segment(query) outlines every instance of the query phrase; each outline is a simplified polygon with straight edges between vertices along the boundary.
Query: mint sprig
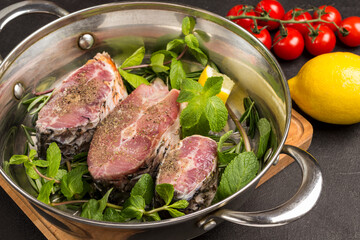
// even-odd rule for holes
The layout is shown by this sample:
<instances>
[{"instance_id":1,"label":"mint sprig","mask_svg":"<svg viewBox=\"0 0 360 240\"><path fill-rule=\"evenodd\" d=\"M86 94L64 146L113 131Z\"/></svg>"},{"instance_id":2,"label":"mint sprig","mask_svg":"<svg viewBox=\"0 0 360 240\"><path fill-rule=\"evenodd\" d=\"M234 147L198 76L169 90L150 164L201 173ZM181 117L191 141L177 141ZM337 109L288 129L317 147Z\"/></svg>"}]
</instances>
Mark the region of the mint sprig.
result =
<instances>
[{"instance_id":1,"label":"mint sprig","mask_svg":"<svg viewBox=\"0 0 360 240\"><path fill-rule=\"evenodd\" d=\"M205 83L204 88L196 81L185 79L183 81L180 93L177 101L181 103L184 102L188 102L187 106L181 113L180 118L180 122L183 129L183 133L184 137L194 134L202 134L196 129L198 129L197 125L205 126L208 125L209 127L208 131L218 132L222 130L226 124L228 116L227 109L221 99L216 96L221 90L223 79L222 77L209 77ZM191 128L194 131L190 131Z\"/></svg>"}]
</instances>

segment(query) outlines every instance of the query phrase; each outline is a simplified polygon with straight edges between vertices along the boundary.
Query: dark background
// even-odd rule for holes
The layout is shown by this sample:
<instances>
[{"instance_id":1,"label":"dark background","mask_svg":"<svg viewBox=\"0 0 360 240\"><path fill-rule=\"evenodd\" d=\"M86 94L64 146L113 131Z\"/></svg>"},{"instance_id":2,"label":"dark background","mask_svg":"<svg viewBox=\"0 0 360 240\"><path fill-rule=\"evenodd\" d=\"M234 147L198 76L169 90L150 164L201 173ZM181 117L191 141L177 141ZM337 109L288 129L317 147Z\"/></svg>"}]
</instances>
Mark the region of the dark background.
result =
<instances>
[{"instance_id":1,"label":"dark background","mask_svg":"<svg viewBox=\"0 0 360 240\"><path fill-rule=\"evenodd\" d=\"M323 171L324 183L322 195L316 207L308 214L299 220L281 227L267 228L260 228L246 227L226 222L196 239L317 239L360 239L360 207L359 198L360 167L359 163L360 124L346 126L325 124L314 120L300 111L297 107L292 106L310 121L314 128L314 136L309 151L319 162ZM263 210L274 207L288 200L296 191L300 184L301 178L301 172L296 164L292 164L283 171L257 189L247 202L240 210L245 211ZM45 239L42 234L0 187L0 239ZM38 28L55 19L55 17L41 14L20 17L11 22L0 34L0 53L3 57L23 39ZM290 1L280 0L286 11L294 7L319 6L325 4L333 4L341 13L343 18L356 15L360 17L360 0L330 0L326 1L314 0L304 0ZM241 1L227 0L218 1L214 0L174 0L166 2L180 3L199 7L224 16L233 5L244 4L257 5L258 0L245 0ZM71 12L88 7L110 2L120 2L122 1L95 0L78 1L72 0L54 0L58 5ZM305 52L299 59L292 61L279 61L288 79L294 76L305 62L313 57ZM347 47L338 41L335 51L347 51L360 54L360 47L354 48ZM5 0L0 0L0 9L19 1Z\"/></svg>"}]
</instances>

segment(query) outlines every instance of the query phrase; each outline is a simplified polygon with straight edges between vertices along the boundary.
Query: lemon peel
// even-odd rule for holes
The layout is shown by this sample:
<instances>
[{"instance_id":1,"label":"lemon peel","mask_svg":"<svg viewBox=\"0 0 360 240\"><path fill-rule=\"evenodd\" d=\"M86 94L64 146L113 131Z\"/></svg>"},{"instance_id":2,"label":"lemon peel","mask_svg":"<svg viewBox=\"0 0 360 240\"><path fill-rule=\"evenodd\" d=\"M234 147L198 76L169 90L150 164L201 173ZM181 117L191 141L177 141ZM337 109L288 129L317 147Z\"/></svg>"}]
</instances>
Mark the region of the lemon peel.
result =
<instances>
[{"instance_id":1,"label":"lemon peel","mask_svg":"<svg viewBox=\"0 0 360 240\"><path fill-rule=\"evenodd\" d=\"M352 124L360 122L360 56L347 52L334 52L320 55L308 61L300 70L297 75L288 81L291 97L302 110L313 118L323 122L334 124Z\"/></svg>"}]
</instances>

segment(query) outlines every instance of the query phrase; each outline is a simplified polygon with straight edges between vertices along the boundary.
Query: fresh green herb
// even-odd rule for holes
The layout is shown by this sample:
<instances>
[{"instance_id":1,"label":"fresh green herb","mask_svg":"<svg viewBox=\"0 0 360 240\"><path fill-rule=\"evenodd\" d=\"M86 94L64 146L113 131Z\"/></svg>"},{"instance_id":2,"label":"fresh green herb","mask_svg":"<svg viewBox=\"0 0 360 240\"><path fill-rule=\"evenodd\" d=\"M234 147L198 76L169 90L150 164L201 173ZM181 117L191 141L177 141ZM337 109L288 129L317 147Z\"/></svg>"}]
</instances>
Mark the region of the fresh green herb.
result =
<instances>
[{"instance_id":1,"label":"fresh green herb","mask_svg":"<svg viewBox=\"0 0 360 240\"><path fill-rule=\"evenodd\" d=\"M61 160L61 152L59 148L55 142L52 142L49 146L47 150L47 161L49 162L49 166L47 169L47 176L51 178L55 177L59 169Z\"/></svg>"},{"instance_id":2,"label":"fresh green herb","mask_svg":"<svg viewBox=\"0 0 360 240\"><path fill-rule=\"evenodd\" d=\"M82 208L81 217L87 218L90 219L102 221L104 217L103 212L105 210L107 201L112 189L110 189L100 200L90 199L87 203L83 204Z\"/></svg>"},{"instance_id":3,"label":"fresh green herb","mask_svg":"<svg viewBox=\"0 0 360 240\"><path fill-rule=\"evenodd\" d=\"M37 198L40 202L41 201L46 204L50 204L50 195L55 182L54 180L51 180L42 185L41 189L40 190L39 194Z\"/></svg>"},{"instance_id":4,"label":"fresh green herb","mask_svg":"<svg viewBox=\"0 0 360 240\"><path fill-rule=\"evenodd\" d=\"M120 67L122 69L135 66L141 64L144 58L145 54L145 49L143 46L138 49L129 57L124 61Z\"/></svg>"},{"instance_id":5,"label":"fresh green herb","mask_svg":"<svg viewBox=\"0 0 360 240\"><path fill-rule=\"evenodd\" d=\"M222 81L223 81L222 77L210 77L205 83L204 88L197 82L188 79L184 79L181 89L177 102L188 102L187 107L181 112L180 121L181 125L183 129L183 137L188 136L184 133L186 133L186 129L190 129L199 124L204 125L204 118L200 123L201 116L204 114L209 125L211 130L215 132L219 132L226 125L228 113L224 104L216 95L221 91ZM198 132L192 132L192 134L196 134Z\"/></svg>"},{"instance_id":6,"label":"fresh green herb","mask_svg":"<svg viewBox=\"0 0 360 240\"><path fill-rule=\"evenodd\" d=\"M103 219L104 221L115 222L125 222L125 220L122 216L119 211L113 208L111 208L107 207L104 212Z\"/></svg>"},{"instance_id":7,"label":"fresh green herb","mask_svg":"<svg viewBox=\"0 0 360 240\"><path fill-rule=\"evenodd\" d=\"M35 134L34 133L37 131L33 128L31 128L26 126L22 124L21 125L22 129L24 130L25 134L26 137L28 142L33 146L35 146L35 145L33 141L31 136Z\"/></svg>"},{"instance_id":8,"label":"fresh green herb","mask_svg":"<svg viewBox=\"0 0 360 240\"><path fill-rule=\"evenodd\" d=\"M154 183L152 177L148 174L143 174L142 176L134 186L131 191L131 196L135 196L137 195L143 197L146 205L149 205L151 202L153 198L154 188Z\"/></svg>"},{"instance_id":9,"label":"fresh green herb","mask_svg":"<svg viewBox=\"0 0 360 240\"><path fill-rule=\"evenodd\" d=\"M153 54L150 59L152 69L155 73L159 73L164 72L169 70L169 68L170 67L164 66L165 55L161 53L157 53L159 54Z\"/></svg>"},{"instance_id":10,"label":"fresh green herb","mask_svg":"<svg viewBox=\"0 0 360 240\"><path fill-rule=\"evenodd\" d=\"M267 148L271 131L271 126L268 120L264 118L261 118L257 123L257 129L258 127L260 137L259 142L257 154L257 158L259 159L263 157L268 148Z\"/></svg>"},{"instance_id":11,"label":"fresh green herb","mask_svg":"<svg viewBox=\"0 0 360 240\"><path fill-rule=\"evenodd\" d=\"M27 109L30 115L34 115L40 111L50 99L52 95L53 91L52 92L42 95L34 97L30 99L26 100L22 102L25 105L29 105Z\"/></svg>"},{"instance_id":12,"label":"fresh green herb","mask_svg":"<svg viewBox=\"0 0 360 240\"><path fill-rule=\"evenodd\" d=\"M167 50L169 51L174 49L180 46L183 46L185 43L186 42L182 39L175 39L171 41L167 44L166 49Z\"/></svg>"},{"instance_id":13,"label":"fresh green herb","mask_svg":"<svg viewBox=\"0 0 360 240\"><path fill-rule=\"evenodd\" d=\"M144 84L149 85L150 83L144 78L138 75L126 72L126 71L120 68L118 69L120 73L120 74L132 87L137 88L139 85Z\"/></svg>"},{"instance_id":14,"label":"fresh green herb","mask_svg":"<svg viewBox=\"0 0 360 240\"><path fill-rule=\"evenodd\" d=\"M183 68L182 62L181 61L176 59L177 58L173 58L171 63L170 72L170 79L171 87L175 89L180 89L182 82L186 77L186 73Z\"/></svg>"},{"instance_id":15,"label":"fresh green herb","mask_svg":"<svg viewBox=\"0 0 360 240\"><path fill-rule=\"evenodd\" d=\"M236 157L228 164L223 173L214 199L214 203L220 201L224 199L238 191L251 181L256 175L259 167L259 163L256 156L253 152L245 152L240 154Z\"/></svg>"},{"instance_id":16,"label":"fresh green herb","mask_svg":"<svg viewBox=\"0 0 360 240\"><path fill-rule=\"evenodd\" d=\"M193 34L188 34L190 35L186 35L184 40L189 49L189 52L204 66L206 66L208 62L208 58L206 54L200 49L198 40L197 39Z\"/></svg>"},{"instance_id":17,"label":"fresh green herb","mask_svg":"<svg viewBox=\"0 0 360 240\"><path fill-rule=\"evenodd\" d=\"M195 19L192 17L185 17L182 22L182 30L183 34L187 36L188 35L193 32L193 31L195 24Z\"/></svg>"},{"instance_id":18,"label":"fresh green herb","mask_svg":"<svg viewBox=\"0 0 360 240\"><path fill-rule=\"evenodd\" d=\"M83 191L83 186L84 184L82 178L83 174L87 173L89 171L88 170L87 166L78 166L72 170L62 177L61 182L61 191L65 197L69 200L72 199L73 196L77 194L81 194Z\"/></svg>"},{"instance_id":19,"label":"fresh green herb","mask_svg":"<svg viewBox=\"0 0 360 240\"><path fill-rule=\"evenodd\" d=\"M161 184L157 185L155 189L158 195L164 200L165 204L165 205L169 205L173 197L174 193L174 189L172 185L164 183L165 184Z\"/></svg>"}]
</instances>

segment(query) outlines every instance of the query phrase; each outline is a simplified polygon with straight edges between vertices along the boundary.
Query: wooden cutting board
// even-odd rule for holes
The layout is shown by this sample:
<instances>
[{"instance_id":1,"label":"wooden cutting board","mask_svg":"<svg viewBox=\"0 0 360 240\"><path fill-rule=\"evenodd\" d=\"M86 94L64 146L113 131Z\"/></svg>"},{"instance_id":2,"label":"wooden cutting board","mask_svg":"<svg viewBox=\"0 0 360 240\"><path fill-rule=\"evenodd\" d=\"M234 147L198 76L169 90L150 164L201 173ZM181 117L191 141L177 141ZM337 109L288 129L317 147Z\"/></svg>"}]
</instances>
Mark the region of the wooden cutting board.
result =
<instances>
[{"instance_id":1,"label":"wooden cutting board","mask_svg":"<svg viewBox=\"0 0 360 240\"><path fill-rule=\"evenodd\" d=\"M72 236L51 224L39 214L37 212L20 194L13 190L10 186L0 174L0 185L28 217L35 225L44 235L47 239L52 240L79 240L79 238ZM299 147L305 150L309 148L312 139L313 131L312 125L303 117L293 109L292 114L291 124L288 137L285 144L287 144ZM257 187L258 187L265 182L282 170L294 161L293 159L288 156L284 155L280 155L278 163L270 168L265 175L261 178Z\"/></svg>"}]
</instances>

